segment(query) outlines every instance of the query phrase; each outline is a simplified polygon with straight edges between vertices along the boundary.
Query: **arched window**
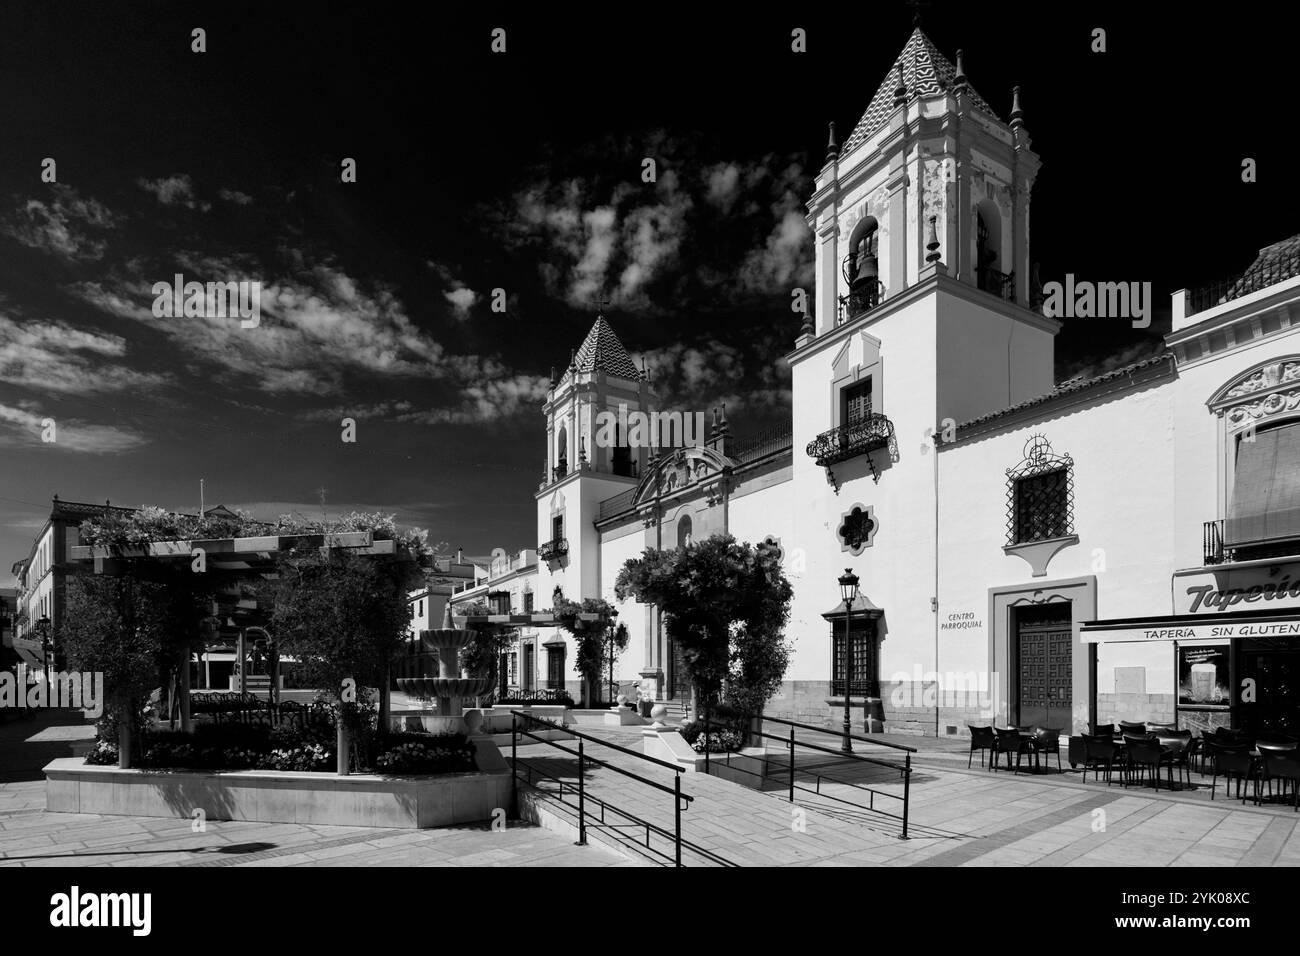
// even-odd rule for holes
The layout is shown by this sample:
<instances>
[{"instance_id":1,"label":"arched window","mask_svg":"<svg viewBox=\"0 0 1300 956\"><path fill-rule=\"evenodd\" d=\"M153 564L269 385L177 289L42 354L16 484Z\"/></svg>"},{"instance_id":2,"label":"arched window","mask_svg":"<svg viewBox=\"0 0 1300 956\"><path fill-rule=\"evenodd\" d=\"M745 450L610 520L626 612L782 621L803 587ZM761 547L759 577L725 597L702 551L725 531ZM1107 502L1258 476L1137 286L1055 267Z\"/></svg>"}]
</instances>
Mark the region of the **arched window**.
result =
<instances>
[{"instance_id":1,"label":"arched window","mask_svg":"<svg viewBox=\"0 0 1300 956\"><path fill-rule=\"evenodd\" d=\"M692 542L692 523L690 515L684 515L678 520L677 527L677 546L680 548L689 546Z\"/></svg>"},{"instance_id":2,"label":"arched window","mask_svg":"<svg viewBox=\"0 0 1300 956\"><path fill-rule=\"evenodd\" d=\"M1293 553L1296 541L1300 541L1300 411L1292 400L1300 377L1300 356L1292 355L1270 359L1225 383L1210 400L1209 407L1220 419L1221 479L1220 519L1205 523L1204 535L1206 564L1259 559Z\"/></svg>"},{"instance_id":3,"label":"arched window","mask_svg":"<svg viewBox=\"0 0 1300 956\"><path fill-rule=\"evenodd\" d=\"M568 451L567 436L567 429L562 424L558 433L557 444L557 448L555 472L554 477L557 480L564 477L567 472Z\"/></svg>"},{"instance_id":4,"label":"arched window","mask_svg":"<svg viewBox=\"0 0 1300 956\"><path fill-rule=\"evenodd\" d=\"M982 200L976 207L976 269L977 285L981 290L1000 295L1004 294L1005 277L1001 271L1001 244L1002 234L1000 213L995 203L989 200Z\"/></svg>"},{"instance_id":5,"label":"arched window","mask_svg":"<svg viewBox=\"0 0 1300 956\"><path fill-rule=\"evenodd\" d=\"M879 280L878 247L879 230L877 221L874 217L868 216L858 222L850 235L849 251L844 260L843 273L848 286L845 318L851 318L878 305L883 297L883 286Z\"/></svg>"}]
</instances>

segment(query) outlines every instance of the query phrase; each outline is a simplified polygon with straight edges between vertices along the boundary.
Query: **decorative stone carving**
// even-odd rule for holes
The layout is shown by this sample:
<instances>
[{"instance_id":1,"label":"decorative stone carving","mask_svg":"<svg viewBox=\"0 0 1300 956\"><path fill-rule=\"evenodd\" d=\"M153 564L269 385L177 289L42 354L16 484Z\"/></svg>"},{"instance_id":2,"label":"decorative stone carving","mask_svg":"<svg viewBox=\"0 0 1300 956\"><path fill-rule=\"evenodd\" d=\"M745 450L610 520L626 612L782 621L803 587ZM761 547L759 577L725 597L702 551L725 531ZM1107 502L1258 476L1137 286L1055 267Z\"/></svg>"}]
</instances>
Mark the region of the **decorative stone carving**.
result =
<instances>
[{"instance_id":1,"label":"decorative stone carving","mask_svg":"<svg viewBox=\"0 0 1300 956\"><path fill-rule=\"evenodd\" d=\"M1234 406L1226 411L1227 426L1230 431L1246 428L1262 420L1282 413L1296 410L1300 405L1300 390L1289 392L1275 392L1258 401Z\"/></svg>"},{"instance_id":2,"label":"decorative stone carving","mask_svg":"<svg viewBox=\"0 0 1300 956\"><path fill-rule=\"evenodd\" d=\"M1286 361L1264 366L1258 369L1228 390L1225 397L1229 398L1238 397L1283 384L1290 381L1300 379L1300 362Z\"/></svg>"}]
</instances>

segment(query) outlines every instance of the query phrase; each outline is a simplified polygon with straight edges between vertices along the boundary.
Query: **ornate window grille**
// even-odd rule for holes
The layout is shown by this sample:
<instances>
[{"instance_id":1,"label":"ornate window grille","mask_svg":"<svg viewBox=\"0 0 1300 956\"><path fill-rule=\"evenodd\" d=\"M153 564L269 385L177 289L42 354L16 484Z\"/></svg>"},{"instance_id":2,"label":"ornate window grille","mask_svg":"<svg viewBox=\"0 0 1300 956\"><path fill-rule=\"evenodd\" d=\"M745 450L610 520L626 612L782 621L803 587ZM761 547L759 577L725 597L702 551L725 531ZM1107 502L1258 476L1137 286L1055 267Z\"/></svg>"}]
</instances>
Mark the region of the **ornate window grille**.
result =
<instances>
[{"instance_id":1,"label":"ornate window grille","mask_svg":"<svg viewBox=\"0 0 1300 956\"><path fill-rule=\"evenodd\" d=\"M1055 454L1046 438L1036 434L1025 443L1023 460L1016 466L1007 470L1007 526L1008 546L1063 537L1074 533L1073 520L1074 499L1073 476L1073 461L1070 456Z\"/></svg>"},{"instance_id":2,"label":"ornate window grille","mask_svg":"<svg viewBox=\"0 0 1300 956\"><path fill-rule=\"evenodd\" d=\"M872 628L863 628L859 622L849 628L853 658L851 691L853 696L877 696L876 660L873 652ZM831 687L831 696L841 696L844 692L845 682L844 663L845 638L843 622L832 620L834 651Z\"/></svg>"}]
</instances>

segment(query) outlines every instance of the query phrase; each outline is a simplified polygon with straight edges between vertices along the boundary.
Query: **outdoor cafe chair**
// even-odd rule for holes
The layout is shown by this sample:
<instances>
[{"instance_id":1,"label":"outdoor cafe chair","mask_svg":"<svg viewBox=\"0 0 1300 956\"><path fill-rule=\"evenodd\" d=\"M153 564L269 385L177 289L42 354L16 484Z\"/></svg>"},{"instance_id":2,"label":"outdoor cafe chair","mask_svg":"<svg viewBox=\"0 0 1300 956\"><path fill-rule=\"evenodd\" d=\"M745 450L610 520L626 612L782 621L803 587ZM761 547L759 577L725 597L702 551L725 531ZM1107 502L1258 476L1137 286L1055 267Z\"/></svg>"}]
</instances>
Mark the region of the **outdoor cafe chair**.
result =
<instances>
[{"instance_id":1,"label":"outdoor cafe chair","mask_svg":"<svg viewBox=\"0 0 1300 956\"><path fill-rule=\"evenodd\" d=\"M1121 735L1143 736L1148 733L1146 724L1142 722L1136 722L1120 721L1119 726Z\"/></svg>"},{"instance_id":2,"label":"outdoor cafe chair","mask_svg":"<svg viewBox=\"0 0 1300 956\"><path fill-rule=\"evenodd\" d=\"M1128 776L1130 781L1139 771L1143 773L1149 768L1152 774L1154 789L1159 789L1160 768L1164 760L1160 745L1154 736L1147 735L1137 736L1125 733L1124 738L1126 744Z\"/></svg>"},{"instance_id":3,"label":"outdoor cafe chair","mask_svg":"<svg viewBox=\"0 0 1300 956\"><path fill-rule=\"evenodd\" d=\"M1092 724L1092 732L1094 736L1103 737L1114 740L1118 735L1117 731L1113 723L1109 722L1098 722Z\"/></svg>"},{"instance_id":4,"label":"outdoor cafe chair","mask_svg":"<svg viewBox=\"0 0 1300 956\"><path fill-rule=\"evenodd\" d=\"M1293 811L1300 809L1300 754L1294 749L1272 749L1261 743L1259 747L1263 763L1263 780L1267 783L1269 799L1272 797L1272 781L1277 778L1281 796L1285 798L1287 781L1291 782Z\"/></svg>"},{"instance_id":5,"label":"outdoor cafe chair","mask_svg":"<svg viewBox=\"0 0 1300 956\"><path fill-rule=\"evenodd\" d=\"M1180 784L1185 773L1188 787L1191 787L1190 772L1190 764L1195 743L1190 730L1178 731L1170 730L1156 733L1157 742L1162 749L1162 757L1169 771L1170 789L1173 790L1173 771L1178 769Z\"/></svg>"},{"instance_id":6,"label":"outdoor cafe chair","mask_svg":"<svg viewBox=\"0 0 1300 956\"><path fill-rule=\"evenodd\" d=\"M1256 781L1256 763L1248 748L1244 745L1227 746L1215 743L1212 765L1212 779L1211 798L1213 802L1217 781L1217 777L1221 774L1225 776L1225 789L1229 788L1233 779L1237 779L1237 796L1244 803L1246 798L1241 795L1243 783Z\"/></svg>"},{"instance_id":7,"label":"outdoor cafe chair","mask_svg":"<svg viewBox=\"0 0 1300 956\"><path fill-rule=\"evenodd\" d=\"M1045 760L1047 755L1055 753L1058 765L1058 772L1062 772L1060 757L1060 737L1061 731L1057 729L1041 727L1035 727L1031 741L1034 748L1036 767L1040 756Z\"/></svg>"},{"instance_id":8,"label":"outdoor cafe chair","mask_svg":"<svg viewBox=\"0 0 1300 956\"><path fill-rule=\"evenodd\" d=\"M1086 776L1090 766L1094 771L1094 776L1099 775L1104 767L1106 780L1109 787L1111 782L1112 770L1115 764L1120 764L1122 773L1123 759L1112 736L1107 734L1095 735L1082 734L1085 751L1082 780L1086 783Z\"/></svg>"},{"instance_id":9,"label":"outdoor cafe chair","mask_svg":"<svg viewBox=\"0 0 1300 956\"><path fill-rule=\"evenodd\" d=\"M1259 739L1256 744L1256 748L1259 752L1261 760L1261 768L1260 785L1268 787L1268 797L1272 799L1272 779L1270 758L1280 755L1295 756L1297 744L1291 741L1273 738L1271 739ZM1284 776L1279 780L1283 798L1285 795L1286 781L1291 778Z\"/></svg>"},{"instance_id":10,"label":"outdoor cafe chair","mask_svg":"<svg viewBox=\"0 0 1300 956\"><path fill-rule=\"evenodd\" d=\"M984 727L979 727L968 724L970 732L970 755L968 759L968 770L972 763L974 753L978 750L981 756L981 766L985 767L985 751L992 752L995 745L995 734L992 726ZM992 760L990 760L990 770L991 766Z\"/></svg>"},{"instance_id":11,"label":"outdoor cafe chair","mask_svg":"<svg viewBox=\"0 0 1300 956\"><path fill-rule=\"evenodd\" d=\"M1002 754L1007 754L1007 767L1012 770L1011 757L1015 755L1015 762L1014 771L1018 774L1022 755L1027 753L1033 755L1033 745L1031 739L1025 736L1017 728L1002 728L994 727L995 743L993 757L996 762Z\"/></svg>"}]
</instances>

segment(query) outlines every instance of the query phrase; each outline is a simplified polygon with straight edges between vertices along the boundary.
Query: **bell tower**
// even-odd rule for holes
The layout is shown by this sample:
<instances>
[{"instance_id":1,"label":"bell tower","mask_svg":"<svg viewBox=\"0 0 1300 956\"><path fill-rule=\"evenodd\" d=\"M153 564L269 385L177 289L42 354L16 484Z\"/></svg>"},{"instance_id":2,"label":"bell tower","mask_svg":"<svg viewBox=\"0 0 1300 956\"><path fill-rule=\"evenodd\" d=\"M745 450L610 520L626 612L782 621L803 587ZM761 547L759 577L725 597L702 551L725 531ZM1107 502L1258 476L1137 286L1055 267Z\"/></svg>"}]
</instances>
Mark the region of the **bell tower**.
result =
<instances>
[{"instance_id":1,"label":"bell tower","mask_svg":"<svg viewBox=\"0 0 1300 956\"><path fill-rule=\"evenodd\" d=\"M546 453L542 480L537 491L539 580L538 593L551 594L557 586L571 600L600 596L598 535L594 523L599 516L601 502L635 489L655 450L644 439L644 429L628 427L632 413L652 412L658 404L646 370L638 368L604 316L600 314L561 375L553 374L542 412L546 421Z\"/></svg>"},{"instance_id":2,"label":"bell tower","mask_svg":"<svg viewBox=\"0 0 1300 956\"><path fill-rule=\"evenodd\" d=\"M861 118L841 146L832 123L826 159L807 209L816 244L816 317L809 334L819 336L897 296L916 283L929 265L940 263L948 276L1026 308L1030 307L1029 200L1040 162L1030 146L1017 86L1011 92L1011 110L1005 123L967 78L962 50L953 64L918 27L911 34Z\"/></svg>"}]
</instances>

